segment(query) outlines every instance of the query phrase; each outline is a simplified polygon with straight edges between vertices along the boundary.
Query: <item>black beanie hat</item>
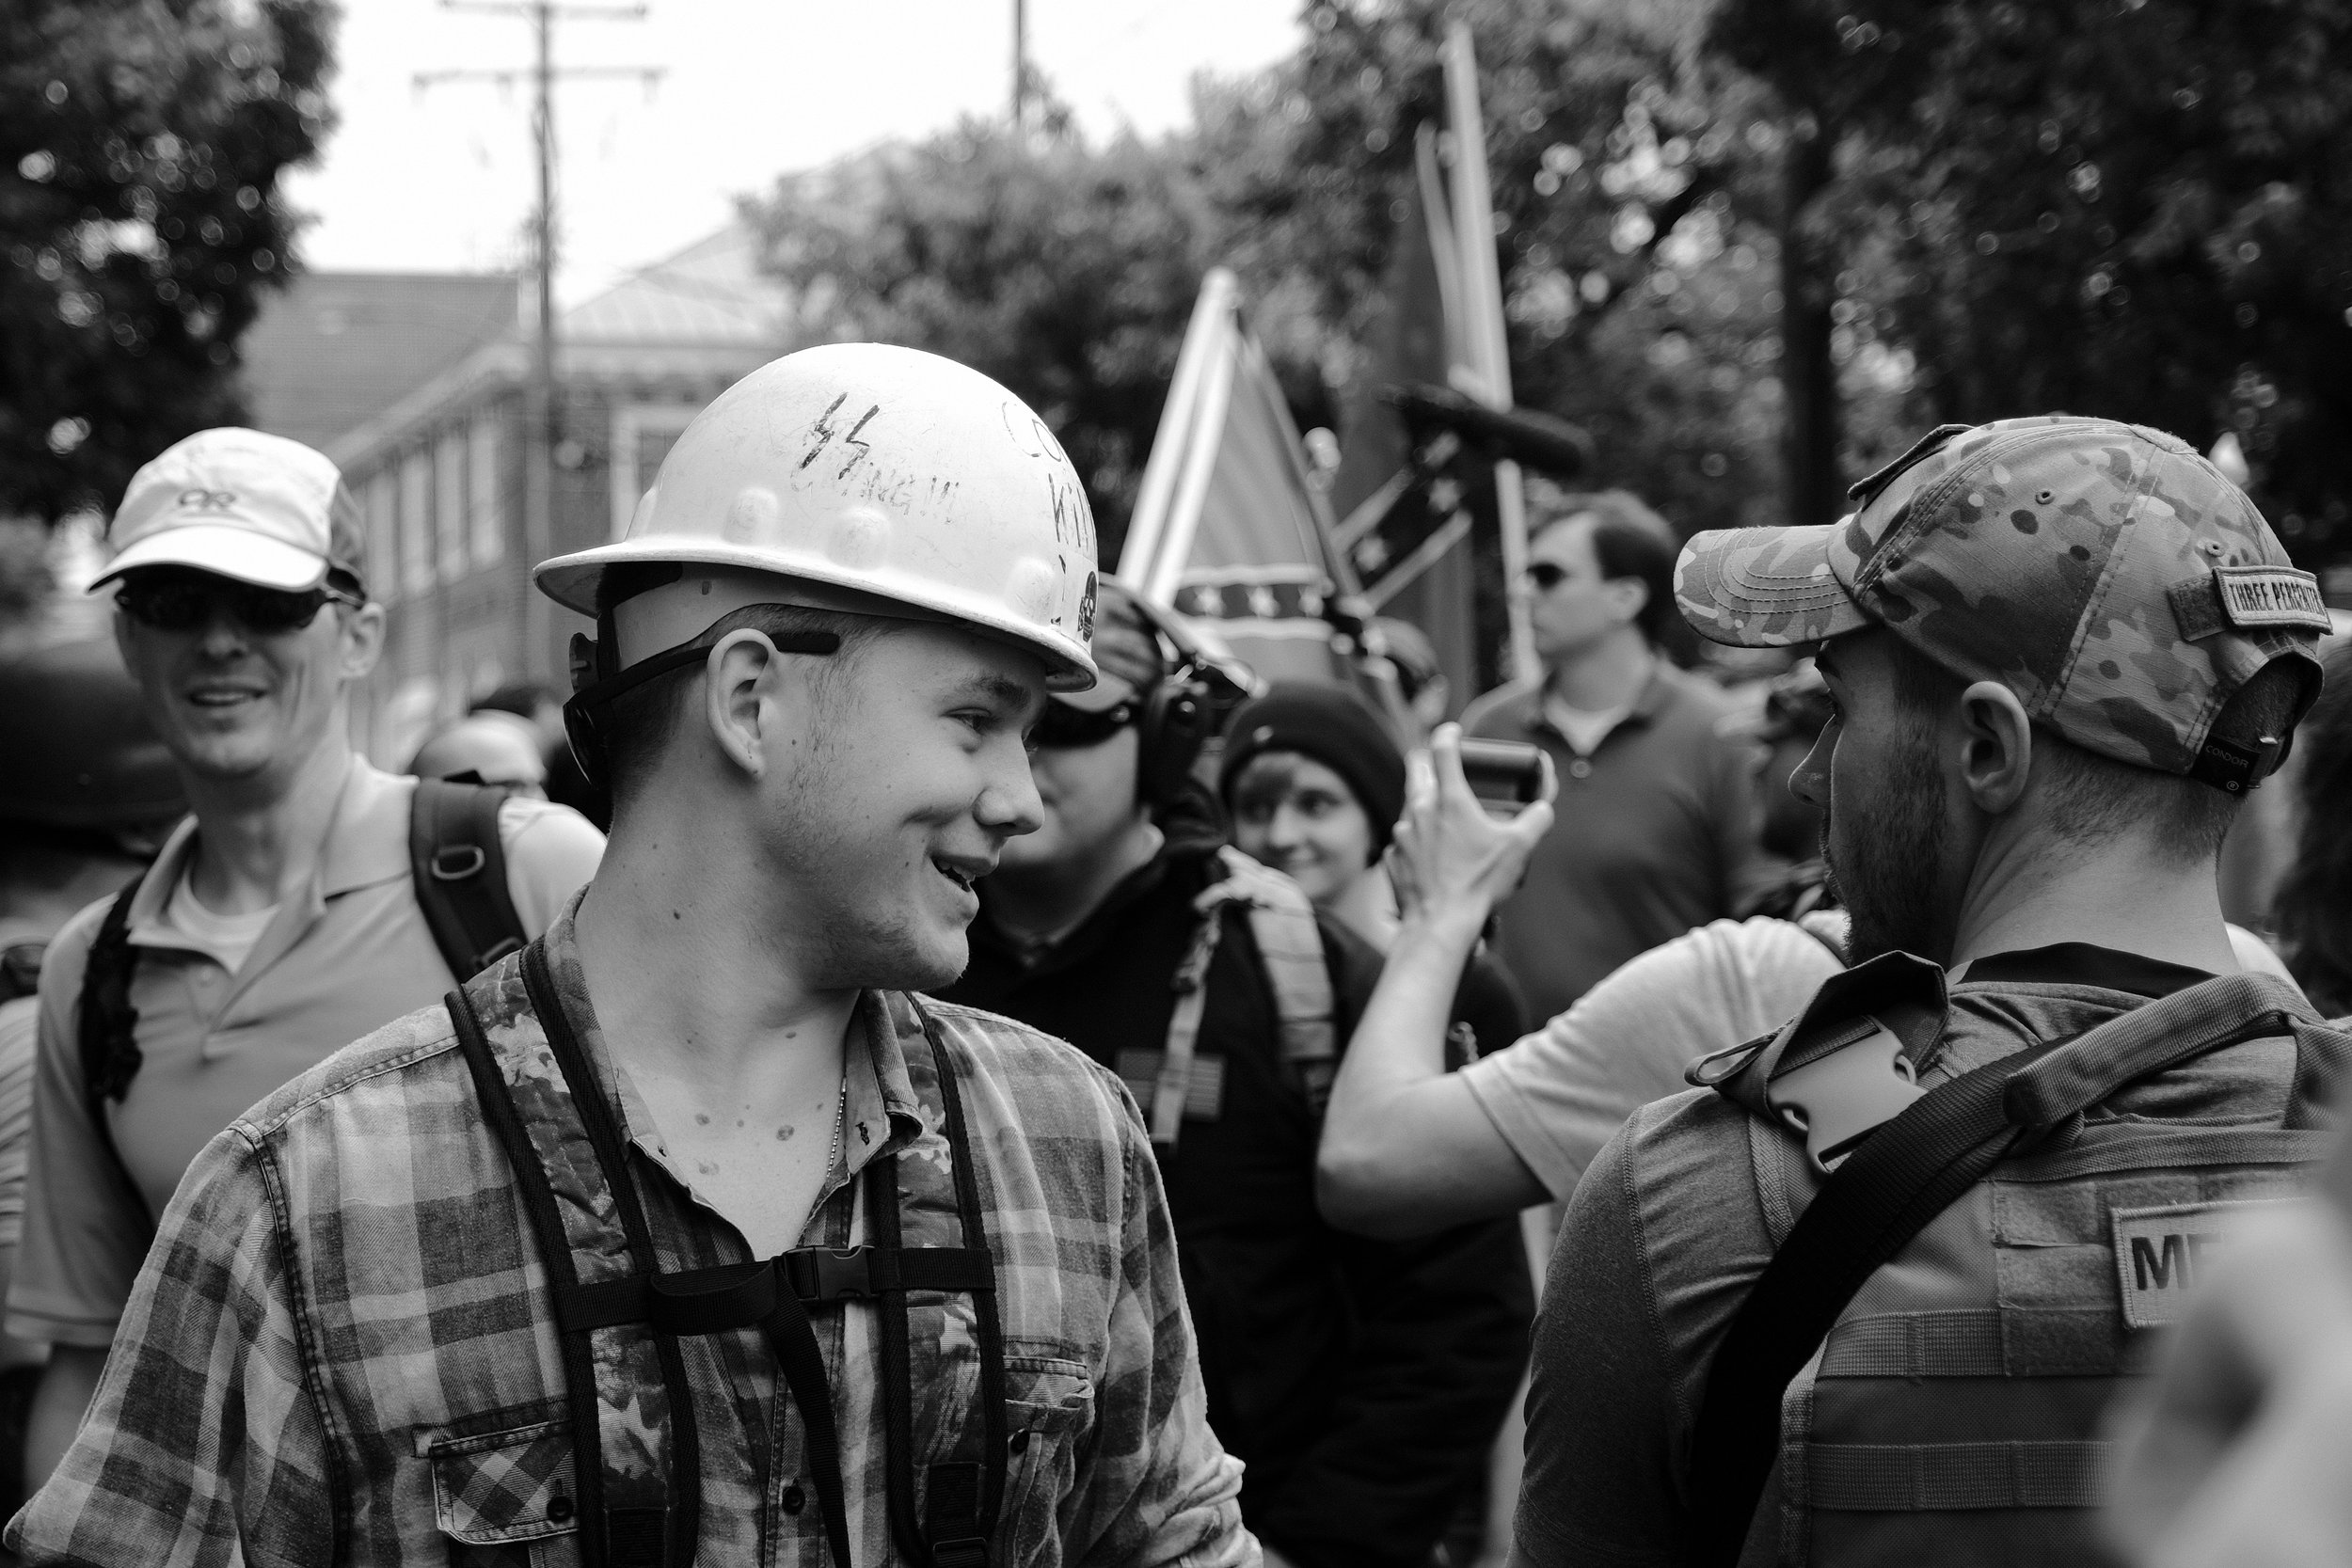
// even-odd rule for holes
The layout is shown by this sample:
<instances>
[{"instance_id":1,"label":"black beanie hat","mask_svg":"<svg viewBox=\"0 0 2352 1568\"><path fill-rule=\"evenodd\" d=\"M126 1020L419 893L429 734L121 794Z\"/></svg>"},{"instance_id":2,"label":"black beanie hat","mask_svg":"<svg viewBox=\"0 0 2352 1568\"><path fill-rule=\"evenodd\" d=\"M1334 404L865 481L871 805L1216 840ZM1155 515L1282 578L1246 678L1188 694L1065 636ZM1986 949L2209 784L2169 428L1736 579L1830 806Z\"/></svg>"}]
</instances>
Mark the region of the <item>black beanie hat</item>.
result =
<instances>
[{"instance_id":1,"label":"black beanie hat","mask_svg":"<svg viewBox=\"0 0 2352 1568\"><path fill-rule=\"evenodd\" d=\"M1233 783L1253 758L1267 752L1294 752L1328 767L1347 784L1371 820L1375 856L1387 847L1405 802L1406 761L1377 712L1353 689L1322 684L1279 683L1233 713L1217 775L1219 795L1230 811Z\"/></svg>"}]
</instances>

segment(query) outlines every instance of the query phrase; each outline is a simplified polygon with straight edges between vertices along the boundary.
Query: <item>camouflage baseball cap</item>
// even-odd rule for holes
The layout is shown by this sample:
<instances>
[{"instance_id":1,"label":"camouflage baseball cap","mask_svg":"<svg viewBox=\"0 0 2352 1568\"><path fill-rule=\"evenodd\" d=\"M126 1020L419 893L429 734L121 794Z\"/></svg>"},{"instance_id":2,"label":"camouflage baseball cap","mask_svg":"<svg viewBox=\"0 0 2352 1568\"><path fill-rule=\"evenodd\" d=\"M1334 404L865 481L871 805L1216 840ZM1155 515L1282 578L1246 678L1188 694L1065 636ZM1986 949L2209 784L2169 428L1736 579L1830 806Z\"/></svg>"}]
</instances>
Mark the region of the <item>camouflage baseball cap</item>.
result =
<instances>
[{"instance_id":1,"label":"camouflage baseball cap","mask_svg":"<svg viewBox=\"0 0 2352 1568\"><path fill-rule=\"evenodd\" d=\"M2046 416L1939 429L1849 492L1858 510L1833 525L1708 531L1694 536L1677 563L1676 591L1685 619L1712 641L1749 646L1805 644L1880 624L1956 676L2006 683L2034 717L2074 744L2130 764L2201 779L2234 793L2256 784L2283 754L2283 740L2256 752L2208 736L2213 721L2242 684L2276 658L2294 657L2309 668L2298 716L2318 690L2317 639L2330 628L2315 578L2296 568L2251 501L2194 450L2162 432L2094 418Z\"/></svg>"}]
</instances>

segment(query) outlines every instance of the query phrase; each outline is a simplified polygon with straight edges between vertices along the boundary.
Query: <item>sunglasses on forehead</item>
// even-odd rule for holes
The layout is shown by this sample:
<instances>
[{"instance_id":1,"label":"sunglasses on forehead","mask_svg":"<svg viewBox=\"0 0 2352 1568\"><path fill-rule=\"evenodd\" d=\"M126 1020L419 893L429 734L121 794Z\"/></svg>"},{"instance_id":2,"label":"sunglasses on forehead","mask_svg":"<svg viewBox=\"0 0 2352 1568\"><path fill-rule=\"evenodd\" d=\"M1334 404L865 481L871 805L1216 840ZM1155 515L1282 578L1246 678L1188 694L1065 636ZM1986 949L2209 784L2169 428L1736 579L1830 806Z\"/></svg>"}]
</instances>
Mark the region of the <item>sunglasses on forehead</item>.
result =
<instances>
[{"instance_id":1,"label":"sunglasses on forehead","mask_svg":"<svg viewBox=\"0 0 2352 1568\"><path fill-rule=\"evenodd\" d=\"M144 626L169 632L187 632L209 625L215 615L224 611L251 633L266 636L283 635L308 626L329 602L358 607L364 602L359 596L342 590L323 587L303 592L278 591L225 579L204 580L182 578L145 582L126 580L115 601L127 616Z\"/></svg>"},{"instance_id":2,"label":"sunglasses on forehead","mask_svg":"<svg viewBox=\"0 0 2352 1568\"><path fill-rule=\"evenodd\" d=\"M1082 749L1101 745L1136 721L1141 709L1137 701L1129 700L1097 712L1088 712L1060 702L1049 701L1031 732L1030 740L1036 748L1057 750Z\"/></svg>"}]
</instances>

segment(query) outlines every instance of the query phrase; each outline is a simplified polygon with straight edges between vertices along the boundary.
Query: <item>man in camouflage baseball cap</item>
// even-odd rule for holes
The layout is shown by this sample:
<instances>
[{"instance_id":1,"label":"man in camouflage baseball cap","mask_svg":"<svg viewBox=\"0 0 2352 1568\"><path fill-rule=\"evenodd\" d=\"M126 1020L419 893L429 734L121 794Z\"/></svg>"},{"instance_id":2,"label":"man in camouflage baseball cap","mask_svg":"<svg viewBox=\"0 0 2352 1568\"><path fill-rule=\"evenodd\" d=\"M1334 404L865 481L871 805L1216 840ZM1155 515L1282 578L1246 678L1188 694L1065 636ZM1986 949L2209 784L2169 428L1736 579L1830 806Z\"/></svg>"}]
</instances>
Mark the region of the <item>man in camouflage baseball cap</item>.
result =
<instances>
[{"instance_id":1,"label":"man in camouflage baseball cap","mask_svg":"<svg viewBox=\"0 0 2352 1568\"><path fill-rule=\"evenodd\" d=\"M1877 629L1906 695L1984 681L2005 689L2042 739L2056 824L2075 841L2137 809L2171 832L2175 850L2210 848L2233 814L2229 803L2275 769L2319 685L2315 643L2330 625L2314 578L2295 567L2249 499L2185 444L2160 432L2105 420L2045 416L1937 430L1851 492L1858 510L1833 525L1710 531L1694 537L1677 565L1677 593L1684 615L1707 638L1734 645L1839 644ZM1909 834L1867 844L1832 831L1826 844L1870 951L1876 892L1897 906L1886 943L1938 957L1929 928L1958 911L1910 882L1924 873L1925 805L1914 786L1907 801L1851 802ZM1801 768L1791 787L1827 791L1827 779ZM2234 711L2243 733L2232 734L2233 699L2277 666ZM2176 775L2197 785L2165 790L2158 775Z\"/></svg>"},{"instance_id":2,"label":"man in camouflage baseball cap","mask_svg":"<svg viewBox=\"0 0 2352 1568\"><path fill-rule=\"evenodd\" d=\"M1829 978L1790 1025L1748 1047L1731 1039L1691 1070L1701 1090L1644 1106L1585 1168L1564 1220L1534 1341L1517 1559L1535 1568L1583 1561L1748 1560L1779 1545L1820 1568L1888 1561L2063 1568L2090 1558L2098 1413L2138 1307L2106 1219L2114 1203L2233 1198L2222 1176L2173 1145L2101 1191L2103 1165L2035 1174L2030 1196L1996 1197L1970 1173L1925 1196L1913 1176L1959 1168L1937 1136L2001 1067L2221 976L2233 1007L2274 983L2241 974L2218 900L2217 854L2246 793L2275 767L2319 682L2313 645L2328 625L2312 578L2295 569L2248 498L2178 439L2110 420L2054 416L1940 429L1852 491L1856 512L1833 525L1699 533L1679 558L1676 596L1698 631L1726 644L1812 646L1834 707L1789 788L1824 813L1823 853L1850 913L1849 972ZM2275 1012L2228 1022L2234 1042L2117 1088L2091 1118L2181 1129L2277 1120L2296 1076L2297 1051L2263 1036ZM1903 1228L1867 1206L1882 1198L1930 1227Z\"/></svg>"}]
</instances>

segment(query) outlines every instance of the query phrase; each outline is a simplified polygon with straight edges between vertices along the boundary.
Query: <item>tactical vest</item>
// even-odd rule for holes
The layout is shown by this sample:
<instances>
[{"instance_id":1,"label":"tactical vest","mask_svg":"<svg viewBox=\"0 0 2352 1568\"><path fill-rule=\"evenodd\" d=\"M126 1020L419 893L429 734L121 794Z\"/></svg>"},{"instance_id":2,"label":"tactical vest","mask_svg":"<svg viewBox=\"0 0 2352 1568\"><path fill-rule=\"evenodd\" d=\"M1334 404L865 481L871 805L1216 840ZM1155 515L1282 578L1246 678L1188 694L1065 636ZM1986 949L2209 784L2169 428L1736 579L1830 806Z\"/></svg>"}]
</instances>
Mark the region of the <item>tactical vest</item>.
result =
<instances>
[{"instance_id":1,"label":"tactical vest","mask_svg":"<svg viewBox=\"0 0 2352 1568\"><path fill-rule=\"evenodd\" d=\"M1692 1072L1760 1118L1805 1139L1807 1168L1787 1201L1802 1213L1717 1349L1692 1447L1690 1495L1702 1523L1692 1562L1724 1565L1746 1560L1847 1567L1987 1562L2072 1568L2102 1560L2092 1525L2107 1464L2099 1418L2121 1380L2145 1370L2151 1343L2245 1211L2294 1194L2331 1143L2313 1103L2352 1056L2352 1038L2322 1023L2294 986L2260 974L2221 977L2142 1005L2069 1040L2040 1042L1923 1091L1918 1070L1939 1060L1980 1058L2017 1036L1946 998L1939 968L1892 954L1828 980L1805 1011L1773 1037L1704 1060ZM1756 1518L1756 1502L1774 1462L1781 1477L1779 1517ZM1779 1135L1758 1132L1758 1176L1782 1166ZM2108 1101L2137 1085L2132 1114L2112 1111ZM2168 1072L2160 1113L2147 1082ZM2228 1061L2191 1066L2229 1046Z\"/></svg>"},{"instance_id":2,"label":"tactical vest","mask_svg":"<svg viewBox=\"0 0 2352 1568\"><path fill-rule=\"evenodd\" d=\"M1154 1146L1165 1151L1176 1147L1185 1117L1214 1117L1222 1101L1224 1061L1197 1056L1196 1048L1207 1000L1207 976L1221 940L1225 906L1243 906L1273 994L1279 1030L1279 1060L1298 1084L1318 1121L1327 1102L1338 1061L1332 989L1313 905L1295 882L1227 845L1216 851L1225 876L1195 897L1194 908L1201 919L1171 982L1177 996L1163 1050L1120 1052L1119 1070L1144 1109Z\"/></svg>"},{"instance_id":3,"label":"tactical vest","mask_svg":"<svg viewBox=\"0 0 2352 1568\"><path fill-rule=\"evenodd\" d=\"M626 1157L619 1124L566 1021L539 941L516 960L450 994L446 1003L486 1118L512 1167L548 1284L570 1408L582 1568L685 1568L696 1560L701 1451L678 1338L755 1327L765 1335L800 1418L834 1568L853 1568L831 1386L808 1313L860 1300L877 1304L889 1521L898 1553L917 1568L986 1568L1003 1498L1008 1455L1006 1370L995 1279L955 1073L935 1024L924 1016L925 1051L905 1063L917 1098L941 1104L948 1160L873 1158L864 1171L869 1244L840 1249L803 1247L754 1263L662 1274ZM969 1296L971 1333L978 1346L977 1421L966 1422L957 1448L927 1465L923 1518L916 1513L914 1343L937 1344L948 1330L949 1294ZM485 987L523 987L546 1044L542 1053L527 1029L484 1030L470 992Z\"/></svg>"}]
</instances>

